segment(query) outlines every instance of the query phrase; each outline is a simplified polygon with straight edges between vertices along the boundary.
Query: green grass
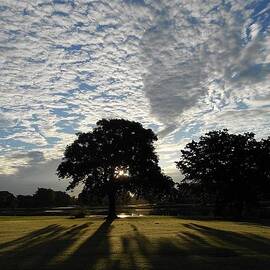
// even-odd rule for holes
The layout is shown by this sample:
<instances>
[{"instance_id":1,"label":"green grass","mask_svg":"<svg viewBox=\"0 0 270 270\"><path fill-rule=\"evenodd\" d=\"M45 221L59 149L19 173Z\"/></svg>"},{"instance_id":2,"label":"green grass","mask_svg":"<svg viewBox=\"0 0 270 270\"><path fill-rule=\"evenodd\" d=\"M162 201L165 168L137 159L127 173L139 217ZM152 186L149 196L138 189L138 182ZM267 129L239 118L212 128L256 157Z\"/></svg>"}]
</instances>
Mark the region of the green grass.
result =
<instances>
[{"instance_id":1,"label":"green grass","mask_svg":"<svg viewBox=\"0 0 270 270\"><path fill-rule=\"evenodd\" d=\"M263 270L270 270L270 228L266 225L241 222L202 220L191 220L172 217L150 217L118 219L112 222L108 222L97 218L71 219L66 217L0 217L0 269L6 270L13 269L71 269L75 270L86 269L170 269L191 270L195 269L220 270L228 269Z\"/></svg>"}]
</instances>

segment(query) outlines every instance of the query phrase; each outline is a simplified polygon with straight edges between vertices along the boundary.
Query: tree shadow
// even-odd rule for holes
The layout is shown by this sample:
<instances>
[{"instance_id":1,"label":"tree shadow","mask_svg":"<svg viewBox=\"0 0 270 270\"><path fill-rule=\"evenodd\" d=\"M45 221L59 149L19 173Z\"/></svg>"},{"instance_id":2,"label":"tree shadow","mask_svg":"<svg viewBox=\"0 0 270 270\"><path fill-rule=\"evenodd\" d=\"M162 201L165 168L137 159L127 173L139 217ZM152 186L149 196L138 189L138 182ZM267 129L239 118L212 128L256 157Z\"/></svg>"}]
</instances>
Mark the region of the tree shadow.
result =
<instances>
[{"instance_id":1,"label":"tree shadow","mask_svg":"<svg viewBox=\"0 0 270 270\"><path fill-rule=\"evenodd\" d=\"M24 236L14 240L1 244L0 245L0 250L6 248L15 248L21 245L28 245L28 243L34 241L36 238L41 237L44 235L49 234L49 235L54 234L60 231L61 231L61 227L59 225L53 224L30 233Z\"/></svg>"},{"instance_id":2,"label":"tree shadow","mask_svg":"<svg viewBox=\"0 0 270 270\"><path fill-rule=\"evenodd\" d=\"M111 269L112 265L111 256L111 244L109 238L109 234L112 228L113 219L107 219L101 225L89 238L85 240L82 244L63 264L63 268L67 269L93 269L97 268L104 269Z\"/></svg>"},{"instance_id":3,"label":"tree shadow","mask_svg":"<svg viewBox=\"0 0 270 270\"><path fill-rule=\"evenodd\" d=\"M100 263L103 269L111 269L111 267L117 267L118 260L110 261L111 255L110 243L108 235L112 227L111 225L114 220L106 220L94 233L83 242L73 254L68 254L67 259L62 260L55 263L53 262L59 255L60 257L70 247L86 233L88 228L91 223L86 223L79 225L73 225L69 227L65 227L54 224L37 230L15 240L4 243L0 245L0 269L23 269L76 269L92 269L98 267Z\"/></svg>"},{"instance_id":4,"label":"tree shadow","mask_svg":"<svg viewBox=\"0 0 270 270\"><path fill-rule=\"evenodd\" d=\"M89 224L88 222L80 225L74 225L67 228L65 227L54 224L33 232L18 239L0 245L0 269L39 269L48 267L52 259L62 254L62 252L76 241L85 231Z\"/></svg>"},{"instance_id":5,"label":"tree shadow","mask_svg":"<svg viewBox=\"0 0 270 270\"><path fill-rule=\"evenodd\" d=\"M230 249L237 250L240 252L251 254L270 255L270 240L261 236L251 233L245 233L229 231L219 229L197 224L192 223L190 224L184 224L185 227L198 232L203 235L207 238L224 245L225 246L230 247ZM193 236L194 239L194 233Z\"/></svg>"},{"instance_id":6,"label":"tree shadow","mask_svg":"<svg viewBox=\"0 0 270 270\"><path fill-rule=\"evenodd\" d=\"M125 250L128 262L128 266L122 269L140 269L142 264L146 269L214 269L259 269L270 270L270 243L269 239L252 234L247 234L215 229L204 226L191 223L186 225L187 230L182 230L177 234L175 238L169 237L161 237L154 239L147 237L135 226L131 225L133 232L131 235L122 237L122 244Z\"/></svg>"},{"instance_id":7,"label":"tree shadow","mask_svg":"<svg viewBox=\"0 0 270 270\"><path fill-rule=\"evenodd\" d=\"M195 223L183 224L178 233L166 235L163 230L162 236L158 232L146 234L142 232L143 227L127 222L124 227L129 229L125 234L111 233L112 228L122 224L117 222L113 224L113 220L105 220L94 233L88 236L89 223L64 227L55 224L43 228L20 238L0 245L0 269L10 270L15 269L72 269L80 270L103 269L123 270L132 269L178 269L183 270L204 269L213 270L218 268L223 269L253 269L270 270L270 243L269 239L254 234L228 231L210 227ZM76 251L59 262L52 263L54 260L77 241Z\"/></svg>"}]
</instances>

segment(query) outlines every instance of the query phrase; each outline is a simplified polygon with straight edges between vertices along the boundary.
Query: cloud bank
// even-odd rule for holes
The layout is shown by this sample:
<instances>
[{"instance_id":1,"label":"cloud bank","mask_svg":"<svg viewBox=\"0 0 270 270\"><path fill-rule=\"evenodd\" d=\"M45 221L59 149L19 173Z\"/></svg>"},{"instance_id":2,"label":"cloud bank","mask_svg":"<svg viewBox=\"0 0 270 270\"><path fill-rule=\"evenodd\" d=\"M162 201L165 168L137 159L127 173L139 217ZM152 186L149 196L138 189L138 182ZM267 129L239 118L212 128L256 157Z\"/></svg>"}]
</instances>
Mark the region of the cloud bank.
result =
<instances>
[{"instance_id":1,"label":"cloud bank","mask_svg":"<svg viewBox=\"0 0 270 270\"><path fill-rule=\"evenodd\" d=\"M72 142L75 132L90 130L97 120L103 117L121 117L142 122L145 127L153 128L159 135L160 139L158 146L162 166L168 171L172 171L173 162L178 158L181 147L192 138L196 138L204 132L211 129L228 127L232 132L254 131L261 137L269 135L270 81L270 37L269 33L270 15L270 1L238 0L231 1L211 0L169 0L150 1L146 0L104 1L67 1L63 0L47 1L29 1L2 0L0 7L0 89L1 93L0 106L0 156L1 164L0 173L4 177L14 177L15 172L28 166L29 172L38 164L46 164L60 157L66 144Z\"/></svg>"}]
</instances>

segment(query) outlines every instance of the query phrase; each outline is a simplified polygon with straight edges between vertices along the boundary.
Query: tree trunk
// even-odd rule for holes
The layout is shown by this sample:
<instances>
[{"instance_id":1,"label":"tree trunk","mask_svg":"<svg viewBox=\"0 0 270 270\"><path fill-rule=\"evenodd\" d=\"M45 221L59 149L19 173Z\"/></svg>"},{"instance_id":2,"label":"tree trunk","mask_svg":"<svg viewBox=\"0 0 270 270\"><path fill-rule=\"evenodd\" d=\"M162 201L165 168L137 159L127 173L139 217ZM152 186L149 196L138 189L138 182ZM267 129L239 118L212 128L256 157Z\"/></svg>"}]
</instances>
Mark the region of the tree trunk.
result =
<instances>
[{"instance_id":1,"label":"tree trunk","mask_svg":"<svg viewBox=\"0 0 270 270\"><path fill-rule=\"evenodd\" d=\"M108 214L107 219L113 219L117 218L116 212L115 199L115 194L116 196L115 191L113 187L109 190L108 194L109 204Z\"/></svg>"}]
</instances>

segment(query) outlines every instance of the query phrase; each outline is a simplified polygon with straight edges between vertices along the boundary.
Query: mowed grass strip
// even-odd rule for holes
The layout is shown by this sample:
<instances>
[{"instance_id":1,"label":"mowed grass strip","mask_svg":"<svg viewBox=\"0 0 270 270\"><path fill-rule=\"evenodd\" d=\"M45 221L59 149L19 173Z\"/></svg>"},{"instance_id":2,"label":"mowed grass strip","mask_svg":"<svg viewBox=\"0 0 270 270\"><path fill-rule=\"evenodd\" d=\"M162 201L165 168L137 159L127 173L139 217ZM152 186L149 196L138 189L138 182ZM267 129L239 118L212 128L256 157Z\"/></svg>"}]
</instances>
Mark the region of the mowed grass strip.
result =
<instances>
[{"instance_id":1,"label":"mowed grass strip","mask_svg":"<svg viewBox=\"0 0 270 270\"><path fill-rule=\"evenodd\" d=\"M174 217L162 217L155 216L147 217L118 219L111 222L98 218L89 217L81 219L73 219L66 217L0 217L0 269L79 269L209 269L216 269L220 270L227 269L255 269L270 270L270 227L267 225L244 222L238 222L182 219Z\"/></svg>"}]
</instances>

